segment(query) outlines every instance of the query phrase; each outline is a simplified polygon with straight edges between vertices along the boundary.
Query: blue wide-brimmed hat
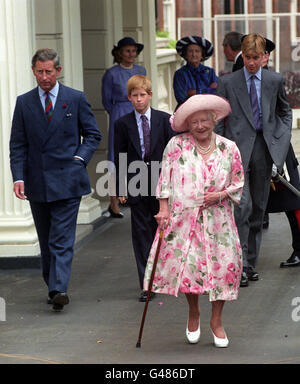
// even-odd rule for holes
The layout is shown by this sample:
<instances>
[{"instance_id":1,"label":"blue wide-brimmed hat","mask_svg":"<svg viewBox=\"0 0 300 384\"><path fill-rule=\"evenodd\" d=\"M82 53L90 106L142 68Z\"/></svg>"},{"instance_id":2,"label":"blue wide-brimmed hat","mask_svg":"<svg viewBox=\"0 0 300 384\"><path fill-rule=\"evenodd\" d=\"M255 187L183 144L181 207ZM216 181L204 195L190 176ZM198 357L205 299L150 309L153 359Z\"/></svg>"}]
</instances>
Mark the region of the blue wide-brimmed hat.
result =
<instances>
[{"instance_id":1,"label":"blue wide-brimmed hat","mask_svg":"<svg viewBox=\"0 0 300 384\"><path fill-rule=\"evenodd\" d=\"M202 37L198 36L186 36L188 37L184 37L177 41L176 46L177 53L182 57L185 58L186 48L191 44L195 44L201 47L203 51L203 56L202 61L206 60L212 55L214 51L213 44L208 40Z\"/></svg>"},{"instance_id":2,"label":"blue wide-brimmed hat","mask_svg":"<svg viewBox=\"0 0 300 384\"><path fill-rule=\"evenodd\" d=\"M131 37L125 37L118 41L117 46L114 46L114 47L111 52L113 56L115 56L115 52L122 48L122 47L130 45L136 46L137 52L138 55L143 49L145 45L138 43Z\"/></svg>"}]
</instances>

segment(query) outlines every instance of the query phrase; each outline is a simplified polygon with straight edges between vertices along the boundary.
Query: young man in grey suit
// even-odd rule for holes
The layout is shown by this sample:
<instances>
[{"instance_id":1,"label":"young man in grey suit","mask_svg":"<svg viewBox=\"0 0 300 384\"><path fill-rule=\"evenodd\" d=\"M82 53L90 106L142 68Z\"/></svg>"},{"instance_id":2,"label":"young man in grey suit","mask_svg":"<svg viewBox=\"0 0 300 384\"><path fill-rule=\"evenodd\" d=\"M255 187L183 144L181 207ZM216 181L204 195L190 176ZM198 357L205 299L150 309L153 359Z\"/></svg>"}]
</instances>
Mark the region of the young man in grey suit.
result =
<instances>
[{"instance_id":1,"label":"young man in grey suit","mask_svg":"<svg viewBox=\"0 0 300 384\"><path fill-rule=\"evenodd\" d=\"M81 196L90 193L90 185L86 167L101 139L101 135L99 131L88 101L83 93L60 84L57 80L62 68L59 63L58 53L51 49L41 49L36 52L32 59L32 68L38 87L18 97L13 118L10 142L10 156L15 195L23 201L26 197L29 201L39 240L41 253L43 277L48 289L48 302L52 304L55 311L61 311L69 301L67 290L70 277L77 217Z\"/></svg>"},{"instance_id":2,"label":"young man in grey suit","mask_svg":"<svg viewBox=\"0 0 300 384\"><path fill-rule=\"evenodd\" d=\"M248 279L255 281L260 278L255 270L261 242L263 218L268 199L272 167L273 163L281 170L288 151L291 137L292 113L285 92L283 78L280 74L260 68L265 50L265 40L262 36L255 34L249 34L244 39L242 45L242 52L244 63L244 67L236 72L219 78L217 94L229 100L233 113L217 125L216 132L236 142L241 153L245 174L245 184L240 205L236 208L235 216L243 252L243 272L240 286L248 286Z\"/></svg>"}]
</instances>

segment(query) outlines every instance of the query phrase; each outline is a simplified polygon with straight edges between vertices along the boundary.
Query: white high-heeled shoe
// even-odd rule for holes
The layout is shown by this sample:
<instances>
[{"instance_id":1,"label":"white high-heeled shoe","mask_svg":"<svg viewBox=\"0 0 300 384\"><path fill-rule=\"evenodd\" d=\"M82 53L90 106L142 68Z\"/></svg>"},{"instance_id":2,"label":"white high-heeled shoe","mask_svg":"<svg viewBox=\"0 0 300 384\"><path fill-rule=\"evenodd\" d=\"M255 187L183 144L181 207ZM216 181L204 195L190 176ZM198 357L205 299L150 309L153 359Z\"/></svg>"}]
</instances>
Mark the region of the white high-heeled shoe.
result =
<instances>
[{"instance_id":1,"label":"white high-heeled shoe","mask_svg":"<svg viewBox=\"0 0 300 384\"><path fill-rule=\"evenodd\" d=\"M225 332L225 338L220 338L216 336L212 330L211 328L211 330L214 340L214 345L219 348L223 348L228 347L229 343L229 341Z\"/></svg>"},{"instance_id":2,"label":"white high-heeled shoe","mask_svg":"<svg viewBox=\"0 0 300 384\"><path fill-rule=\"evenodd\" d=\"M187 321L186 332L186 336L189 343L194 344L198 343L198 342L200 338L201 333L200 326L200 317L199 320L199 325L197 330L192 332L188 330L188 323Z\"/></svg>"}]
</instances>

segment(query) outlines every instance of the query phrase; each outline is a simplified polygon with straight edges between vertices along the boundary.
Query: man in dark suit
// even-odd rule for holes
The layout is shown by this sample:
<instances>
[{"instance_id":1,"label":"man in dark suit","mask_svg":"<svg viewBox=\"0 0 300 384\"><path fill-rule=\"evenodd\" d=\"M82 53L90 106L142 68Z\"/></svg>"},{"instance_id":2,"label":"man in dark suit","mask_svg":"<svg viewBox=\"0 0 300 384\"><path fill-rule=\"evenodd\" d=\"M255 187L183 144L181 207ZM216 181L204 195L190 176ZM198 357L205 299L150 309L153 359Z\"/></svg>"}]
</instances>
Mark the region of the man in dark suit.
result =
<instances>
[{"instance_id":1,"label":"man in dark suit","mask_svg":"<svg viewBox=\"0 0 300 384\"><path fill-rule=\"evenodd\" d=\"M261 242L263 218L268 199L272 167L273 162L281 170L287 154L291 137L292 113L286 95L284 87L284 81L281 75L261 68L265 50L265 39L258 34L249 34L243 40L242 47L244 67L234 73L220 77L218 85L217 94L228 99L232 109L231 115L217 125L216 132L236 142L241 153L245 174L245 184L240 205L236 208L235 215L243 252L243 270L241 286L248 286L248 279L258 280L258 273L254 270L258 256Z\"/></svg>"},{"instance_id":2,"label":"man in dark suit","mask_svg":"<svg viewBox=\"0 0 300 384\"><path fill-rule=\"evenodd\" d=\"M224 38L223 41L223 49L227 60L234 63L232 68L232 72L233 72L243 67L243 63L241 47L241 39L243 35L241 33L234 31L230 31L232 32L227 33Z\"/></svg>"},{"instance_id":3,"label":"man in dark suit","mask_svg":"<svg viewBox=\"0 0 300 384\"><path fill-rule=\"evenodd\" d=\"M41 49L36 52L32 59L32 70L37 82L38 86L29 92L22 95L17 98L13 119L10 142L10 158L15 194L18 198L29 200L39 240L41 253L43 277L48 287L48 303L53 304L53 310L60 311L69 301L67 290L70 276L77 217L81 196L90 193L90 185L86 167L101 139L100 133L88 102L82 92L67 87L56 81L62 70L57 53L51 49Z\"/></svg>"},{"instance_id":4,"label":"man in dark suit","mask_svg":"<svg viewBox=\"0 0 300 384\"><path fill-rule=\"evenodd\" d=\"M170 138L175 134L172 130L169 122L170 114L150 108L150 102L152 97L151 82L146 76L137 75L130 78L127 84L128 96L134 107L134 111L120 118L115 124L115 156L117 193L121 203L125 203L127 195L131 212L132 240L137 266L141 291L142 290L145 270L150 250L157 228L157 224L154 216L158 213L159 204L155 196L155 190L159 174L159 165L162 159L163 152ZM142 291L140 296L139 301L146 301L147 292ZM126 160L122 162L121 155L126 155ZM127 177L127 189L123 188Z\"/></svg>"}]
</instances>

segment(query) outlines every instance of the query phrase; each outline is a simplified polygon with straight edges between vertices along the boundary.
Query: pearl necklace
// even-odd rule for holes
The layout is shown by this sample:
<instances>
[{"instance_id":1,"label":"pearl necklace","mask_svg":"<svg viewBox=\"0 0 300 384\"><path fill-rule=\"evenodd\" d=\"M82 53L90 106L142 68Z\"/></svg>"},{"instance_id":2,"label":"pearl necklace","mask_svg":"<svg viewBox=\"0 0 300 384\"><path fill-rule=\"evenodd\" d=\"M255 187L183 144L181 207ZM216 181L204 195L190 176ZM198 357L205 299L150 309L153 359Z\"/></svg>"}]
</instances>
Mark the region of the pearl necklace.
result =
<instances>
[{"instance_id":1,"label":"pearl necklace","mask_svg":"<svg viewBox=\"0 0 300 384\"><path fill-rule=\"evenodd\" d=\"M195 142L198 149L201 154L206 154L210 152L212 148L213 143L214 135L212 135L210 143L208 147L202 147L195 138Z\"/></svg>"}]
</instances>

